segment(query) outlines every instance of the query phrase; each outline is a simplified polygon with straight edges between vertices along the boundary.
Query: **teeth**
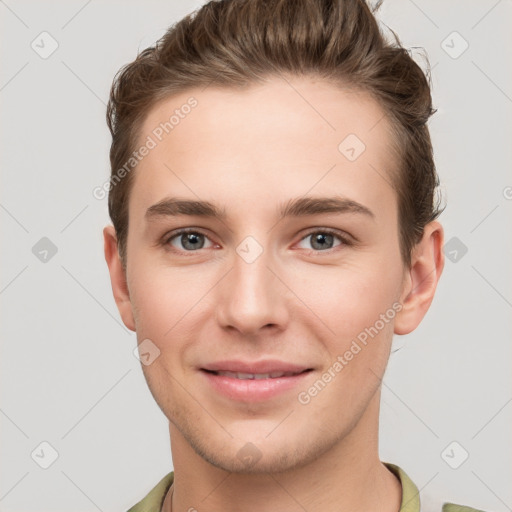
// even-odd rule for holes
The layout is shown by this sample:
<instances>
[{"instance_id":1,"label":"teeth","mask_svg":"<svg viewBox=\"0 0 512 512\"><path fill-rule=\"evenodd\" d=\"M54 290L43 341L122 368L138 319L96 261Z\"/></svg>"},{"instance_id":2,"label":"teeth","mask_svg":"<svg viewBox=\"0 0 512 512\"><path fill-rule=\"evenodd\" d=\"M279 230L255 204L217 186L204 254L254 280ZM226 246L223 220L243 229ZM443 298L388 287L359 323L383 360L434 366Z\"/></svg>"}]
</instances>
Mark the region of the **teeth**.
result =
<instances>
[{"instance_id":1,"label":"teeth","mask_svg":"<svg viewBox=\"0 0 512 512\"><path fill-rule=\"evenodd\" d=\"M297 375L292 372L276 372L256 374L248 373L237 372L221 371L215 372L215 373L222 376L226 376L231 378L235 378L243 380L256 380L272 378L280 378L278 377Z\"/></svg>"},{"instance_id":2,"label":"teeth","mask_svg":"<svg viewBox=\"0 0 512 512\"><path fill-rule=\"evenodd\" d=\"M245 373L237 373L236 376L236 378L244 380L247 379L253 379L255 378L255 374Z\"/></svg>"}]
</instances>

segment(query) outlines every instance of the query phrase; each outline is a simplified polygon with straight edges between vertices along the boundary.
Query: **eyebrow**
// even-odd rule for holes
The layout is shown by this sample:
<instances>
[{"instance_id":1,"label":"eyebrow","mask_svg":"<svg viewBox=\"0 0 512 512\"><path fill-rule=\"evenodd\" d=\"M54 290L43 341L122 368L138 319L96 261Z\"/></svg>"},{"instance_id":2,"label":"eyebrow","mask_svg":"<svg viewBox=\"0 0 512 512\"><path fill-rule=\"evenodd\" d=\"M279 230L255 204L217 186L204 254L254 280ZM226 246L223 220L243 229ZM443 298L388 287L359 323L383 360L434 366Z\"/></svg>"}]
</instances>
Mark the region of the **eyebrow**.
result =
<instances>
[{"instance_id":1,"label":"eyebrow","mask_svg":"<svg viewBox=\"0 0 512 512\"><path fill-rule=\"evenodd\" d=\"M290 217L310 216L325 213L345 214L349 213L362 214L375 220L375 214L367 207L353 200L346 198L335 196L333 197L302 197L289 200L286 204L282 205L279 211L280 220L286 217ZM166 198L151 206L146 210L145 217L149 219L157 217L163 217L184 215L217 218L221 220L227 220L226 210L209 201L193 200L186 200L170 197L172 198Z\"/></svg>"}]
</instances>

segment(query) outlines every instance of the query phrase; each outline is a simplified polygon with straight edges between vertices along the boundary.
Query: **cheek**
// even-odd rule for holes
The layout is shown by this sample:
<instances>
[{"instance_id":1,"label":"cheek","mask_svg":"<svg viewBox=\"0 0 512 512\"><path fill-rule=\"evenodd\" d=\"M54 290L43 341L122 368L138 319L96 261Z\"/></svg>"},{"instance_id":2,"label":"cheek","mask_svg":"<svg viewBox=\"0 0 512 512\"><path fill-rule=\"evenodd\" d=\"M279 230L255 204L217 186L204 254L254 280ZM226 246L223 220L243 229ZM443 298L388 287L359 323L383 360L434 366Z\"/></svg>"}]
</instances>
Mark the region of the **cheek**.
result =
<instances>
[{"instance_id":1,"label":"cheek","mask_svg":"<svg viewBox=\"0 0 512 512\"><path fill-rule=\"evenodd\" d=\"M331 333L339 342L344 342L348 339L356 336L366 328L373 326L382 314L387 315L386 328L396 313L393 307L399 292L400 268L397 264L393 266L385 263L384 258L380 260L372 258L354 258L353 262L335 267L310 266L307 272L301 272L302 277L295 281L294 292L316 315L317 320L328 326ZM386 333L388 329L381 328Z\"/></svg>"},{"instance_id":2,"label":"cheek","mask_svg":"<svg viewBox=\"0 0 512 512\"><path fill-rule=\"evenodd\" d=\"M157 345L166 343L172 336L174 332L193 320L195 310L208 290L207 282L199 277L198 273L191 270L163 268L157 265L147 265L140 264L137 268L134 261L135 272L132 277L130 292L131 299L134 310L137 327L137 332L146 337L154 337Z\"/></svg>"},{"instance_id":3,"label":"cheek","mask_svg":"<svg viewBox=\"0 0 512 512\"><path fill-rule=\"evenodd\" d=\"M393 322L400 305L395 301L396 297L398 271L386 270L386 266L377 264L363 268L354 266L333 271L329 279L324 280L322 285L312 286L313 281L303 282L301 286L308 306L318 315L309 328L315 333L328 333L320 338L328 354L320 379L325 378L330 380L320 397L315 398L315 409L310 410L319 412L322 407L328 407L333 400L345 402L348 412L363 408L373 395L378 386L386 368L393 334ZM330 330L321 327L326 324Z\"/></svg>"}]
</instances>

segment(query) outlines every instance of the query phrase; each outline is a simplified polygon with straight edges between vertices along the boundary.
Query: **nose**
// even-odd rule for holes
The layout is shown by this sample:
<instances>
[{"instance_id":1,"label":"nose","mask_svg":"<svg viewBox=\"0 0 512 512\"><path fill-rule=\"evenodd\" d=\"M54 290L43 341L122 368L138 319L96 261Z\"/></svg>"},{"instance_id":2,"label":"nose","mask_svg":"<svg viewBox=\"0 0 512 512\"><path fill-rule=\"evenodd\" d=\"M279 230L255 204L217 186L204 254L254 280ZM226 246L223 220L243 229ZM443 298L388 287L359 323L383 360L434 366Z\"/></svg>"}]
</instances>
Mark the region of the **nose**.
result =
<instances>
[{"instance_id":1,"label":"nose","mask_svg":"<svg viewBox=\"0 0 512 512\"><path fill-rule=\"evenodd\" d=\"M233 265L230 272L221 282L217 288L216 307L216 317L219 324L223 329L234 330L246 336L254 336L259 334L264 330L272 328L278 331L285 329L289 319L289 311L286 303L290 298L286 287L279 277L279 273L269 254L264 249L254 262L246 259L238 253L234 254Z\"/></svg>"}]
</instances>

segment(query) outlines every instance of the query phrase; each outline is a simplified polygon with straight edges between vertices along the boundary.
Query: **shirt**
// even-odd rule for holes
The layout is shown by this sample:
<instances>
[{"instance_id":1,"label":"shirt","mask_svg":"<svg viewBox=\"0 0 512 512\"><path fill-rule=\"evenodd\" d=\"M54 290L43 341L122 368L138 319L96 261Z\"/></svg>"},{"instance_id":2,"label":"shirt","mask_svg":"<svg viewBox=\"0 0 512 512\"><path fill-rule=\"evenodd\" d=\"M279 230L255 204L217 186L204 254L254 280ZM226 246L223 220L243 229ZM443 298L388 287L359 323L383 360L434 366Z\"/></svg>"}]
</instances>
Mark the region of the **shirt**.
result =
<instances>
[{"instance_id":1,"label":"shirt","mask_svg":"<svg viewBox=\"0 0 512 512\"><path fill-rule=\"evenodd\" d=\"M384 462L384 464L391 472L397 476L401 483L402 489L402 497L399 512L431 512L420 509L420 500L418 488L408 476L403 469L396 465ZM173 481L174 476L174 472L170 472L164 477L160 481L144 498L126 512L160 512L165 496ZM444 502L441 512L483 512L483 511L466 506Z\"/></svg>"}]
</instances>

